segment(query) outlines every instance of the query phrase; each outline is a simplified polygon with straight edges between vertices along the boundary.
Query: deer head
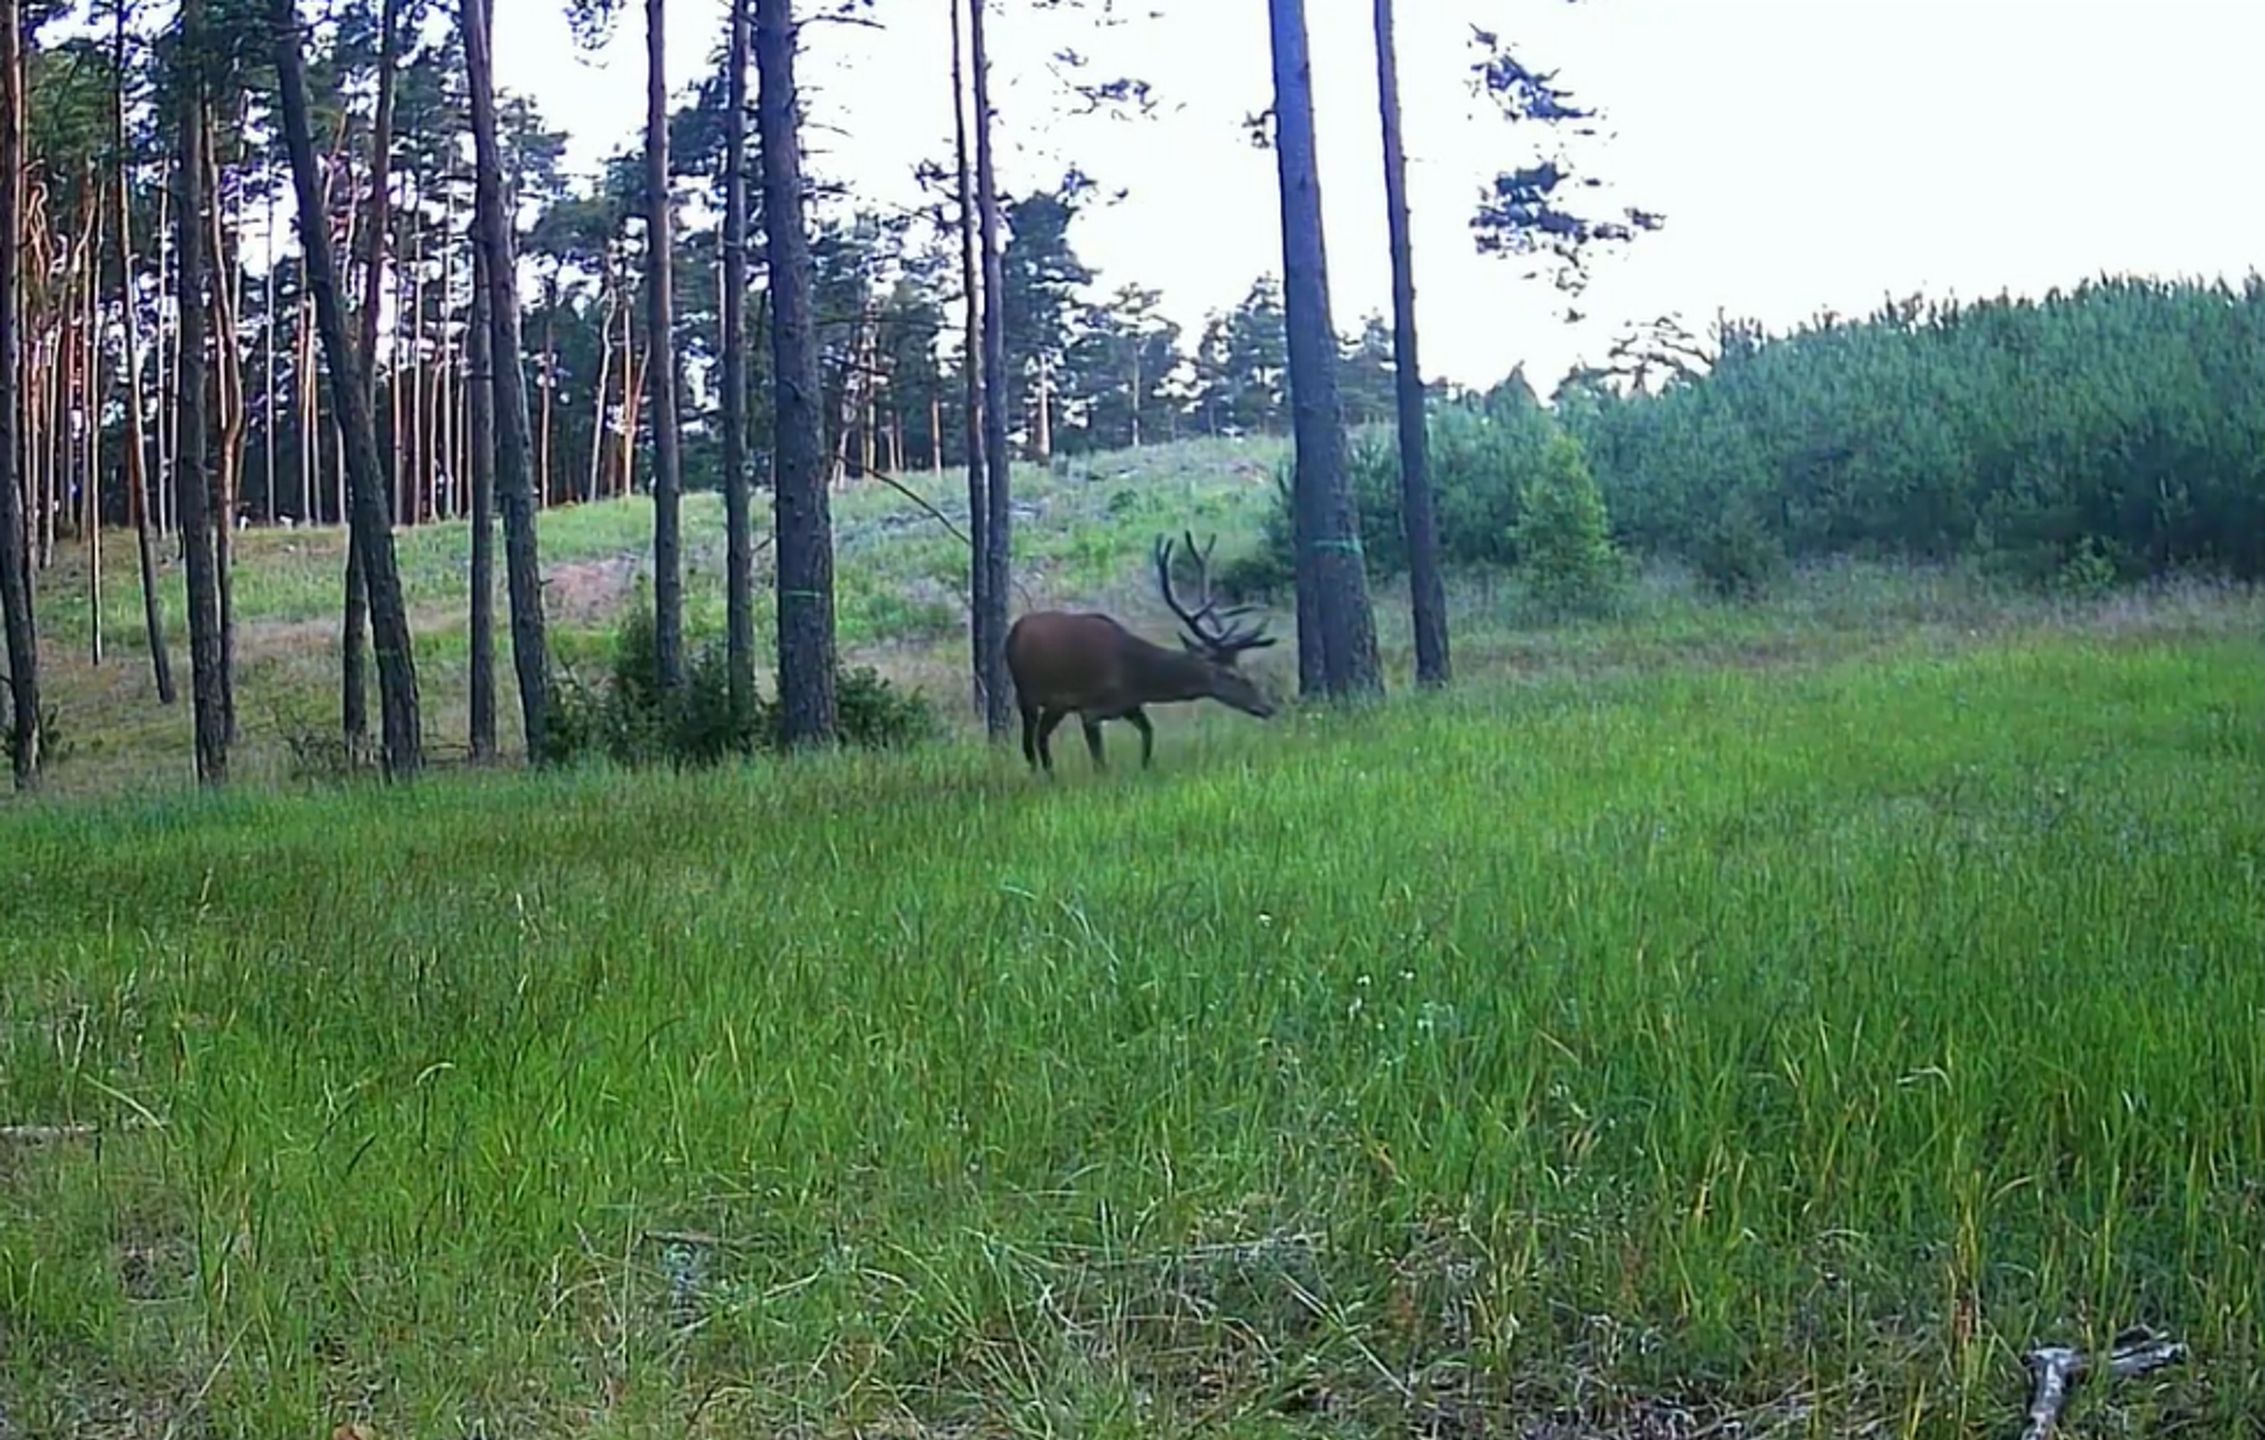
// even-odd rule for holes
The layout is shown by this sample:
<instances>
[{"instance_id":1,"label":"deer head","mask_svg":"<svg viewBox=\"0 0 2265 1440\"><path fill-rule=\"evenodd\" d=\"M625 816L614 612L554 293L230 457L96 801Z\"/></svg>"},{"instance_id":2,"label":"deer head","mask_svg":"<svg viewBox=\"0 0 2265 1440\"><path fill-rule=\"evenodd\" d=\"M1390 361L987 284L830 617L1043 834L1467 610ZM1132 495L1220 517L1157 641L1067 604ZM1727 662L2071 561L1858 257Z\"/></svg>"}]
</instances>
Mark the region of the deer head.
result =
<instances>
[{"instance_id":1,"label":"deer head","mask_svg":"<svg viewBox=\"0 0 2265 1440\"><path fill-rule=\"evenodd\" d=\"M1209 588L1209 559L1217 537L1198 548L1191 533L1183 532L1183 540L1195 566L1198 595L1193 609L1182 603L1175 591L1171 575L1174 542L1160 535L1152 554L1161 597L1184 627L1180 639L1183 649L1210 667L1216 698L1263 719L1274 712L1254 683L1237 668L1238 657L1245 651L1273 646L1277 638L1263 634L1263 624L1249 625L1234 623L1258 607L1240 604L1221 611Z\"/></svg>"}]
</instances>

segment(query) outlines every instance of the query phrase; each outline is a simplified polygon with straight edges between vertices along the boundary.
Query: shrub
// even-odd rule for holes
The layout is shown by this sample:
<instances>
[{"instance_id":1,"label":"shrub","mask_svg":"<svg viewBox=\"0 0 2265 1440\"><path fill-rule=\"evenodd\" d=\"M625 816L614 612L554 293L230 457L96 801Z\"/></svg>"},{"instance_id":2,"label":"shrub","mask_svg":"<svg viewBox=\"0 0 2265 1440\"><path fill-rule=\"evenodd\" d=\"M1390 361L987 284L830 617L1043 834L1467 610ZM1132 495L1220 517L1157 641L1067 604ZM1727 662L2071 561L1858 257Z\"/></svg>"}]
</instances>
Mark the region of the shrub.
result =
<instances>
[{"instance_id":1,"label":"shrub","mask_svg":"<svg viewBox=\"0 0 2265 1440\"><path fill-rule=\"evenodd\" d=\"M1604 500L1575 439L1562 433L1551 440L1538 473L1527 487L1514 536L1520 572L1533 599L1554 615L1593 613L1608 606L1620 577L1620 559L1611 542Z\"/></svg>"},{"instance_id":2,"label":"shrub","mask_svg":"<svg viewBox=\"0 0 2265 1440\"><path fill-rule=\"evenodd\" d=\"M659 684L653 614L642 591L617 625L606 671L595 683L584 680L562 661L552 717L553 758L572 760L602 754L623 766L662 763L702 765L780 747L780 715L776 703L758 695L749 715L735 716L730 698L728 649L722 636L688 634L685 686L681 700L671 707ZM867 666L836 673L839 734L844 743L866 748L899 748L941 735L943 723L924 694L900 689Z\"/></svg>"},{"instance_id":3,"label":"shrub","mask_svg":"<svg viewBox=\"0 0 2265 1440\"><path fill-rule=\"evenodd\" d=\"M41 769L51 769L69 759L75 748L74 743L60 721L60 712L53 704L41 706L39 744ZM0 767L13 768L16 748L12 710L9 705L0 704ZM6 671L0 671L0 700L6 697Z\"/></svg>"},{"instance_id":4,"label":"shrub","mask_svg":"<svg viewBox=\"0 0 2265 1440\"><path fill-rule=\"evenodd\" d=\"M1522 497L1558 427L1522 386L1503 386L1480 401L1462 401L1432 408L1427 421L1427 458L1442 558L1451 565L1508 567L1515 560L1515 531ZM1374 578L1389 578L1407 569L1397 434L1390 425L1365 428L1350 437L1348 475L1366 566ZM1267 516L1261 551L1222 570L1222 587L1238 598L1286 587L1295 573L1289 463L1277 472L1277 502Z\"/></svg>"},{"instance_id":5,"label":"shrub","mask_svg":"<svg viewBox=\"0 0 2265 1440\"><path fill-rule=\"evenodd\" d=\"M1733 501L1721 516L1700 535L1695 548L1694 561L1702 581L1718 598L1749 601L1766 593L1783 574L1787 562L1781 545L1745 502Z\"/></svg>"},{"instance_id":6,"label":"shrub","mask_svg":"<svg viewBox=\"0 0 2265 1440\"><path fill-rule=\"evenodd\" d=\"M2052 591L2062 599L2074 601L2091 601L2104 597L2117 585L2121 569L2107 547L2095 536L2086 536L2060 566L2053 576Z\"/></svg>"}]
</instances>

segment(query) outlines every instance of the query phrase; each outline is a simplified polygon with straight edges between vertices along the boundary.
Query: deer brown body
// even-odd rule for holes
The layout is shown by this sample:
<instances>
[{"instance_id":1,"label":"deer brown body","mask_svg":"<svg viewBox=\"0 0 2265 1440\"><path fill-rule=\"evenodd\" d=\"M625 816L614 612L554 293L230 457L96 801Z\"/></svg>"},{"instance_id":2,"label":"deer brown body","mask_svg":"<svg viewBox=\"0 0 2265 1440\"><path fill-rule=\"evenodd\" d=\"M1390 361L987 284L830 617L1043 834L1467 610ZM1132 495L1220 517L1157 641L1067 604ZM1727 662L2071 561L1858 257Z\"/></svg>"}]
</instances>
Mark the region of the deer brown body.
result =
<instances>
[{"instance_id":1,"label":"deer brown body","mask_svg":"<svg viewBox=\"0 0 2265 1440\"><path fill-rule=\"evenodd\" d=\"M1004 646L1022 720L1023 747L1027 763L1052 775L1050 735L1068 714L1078 714L1095 769L1104 768L1101 723L1123 719L1140 733L1144 769L1152 760L1153 730L1145 705L1214 699L1263 720L1275 711L1257 685L1234 666L1240 651L1274 644L1255 629L1227 630L1203 582L1204 599L1193 612L1183 607L1172 591L1169 573L1171 544L1160 540L1154 557L1165 602L1188 628L1177 650L1148 641L1105 614L1051 610L1026 613L1011 626ZM1189 547L1207 574L1208 551L1196 552L1191 539Z\"/></svg>"}]
</instances>

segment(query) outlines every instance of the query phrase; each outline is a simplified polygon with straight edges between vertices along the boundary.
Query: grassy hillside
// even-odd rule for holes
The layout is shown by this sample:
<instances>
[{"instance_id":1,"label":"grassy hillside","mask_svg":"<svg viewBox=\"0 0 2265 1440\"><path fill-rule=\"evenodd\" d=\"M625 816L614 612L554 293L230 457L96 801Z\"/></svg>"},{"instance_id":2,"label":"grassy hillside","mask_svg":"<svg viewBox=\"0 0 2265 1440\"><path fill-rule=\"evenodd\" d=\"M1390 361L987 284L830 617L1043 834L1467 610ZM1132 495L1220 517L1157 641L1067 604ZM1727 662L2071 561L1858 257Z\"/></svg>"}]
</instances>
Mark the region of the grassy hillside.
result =
<instances>
[{"instance_id":1,"label":"grassy hillside","mask_svg":"<svg viewBox=\"0 0 2265 1440\"><path fill-rule=\"evenodd\" d=\"M1155 534L1187 527L1222 534L1222 554L1253 530L1270 497L1278 441L1188 443L1017 471L1019 606L1055 602L1102 605L1169 625L1145 578L1146 551ZM88 665L89 593L84 552L59 553L55 568L40 575L39 604L49 694L72 752L51 774L51 787L65 794L184 786L192 779L188 706L160 707L150 673L131 534L106 535L102 617L108 660ZM344 531L259 529L239 533L235 593L239 626L239 710L245 734L233 766L244 779L272 782L291 773L290 736L334 734L338 715L337 653ZM895 490L864 482L836 494L839 635L847 658L928 690L957 718L964 710L965 545ZM554 644L571 665L595 655L650 567L651 505L644 498L545 511L539 521ZM395 542L415 628L429 742L440 757L462 753L467 717L468 530L459 522L400 531ZM685 500L688 604L693 625L722 630L724 543L720 497L705 492ZM168 544L161 578L175 672L186 695L188 665L182 571ZM909 476L907 483L966 532L963 477ZM771 645L769 509L757 505L758 636ZM506 748L518 746L508 629L498 628Z\"/></svg>"},{"instance_id":2,"label":"grassy hillside","mask_svg":"<svg viewBox=\"0 0 2265 1440\"><path fill-rule=\"evenodd\" d=\"M2265 1408L2265 973L2255 962L2265 911L2265 609L2250 592L2170 588L2077 607L2003 595L1954 572L1815 570L1768 604L1728 607L1656 573L1607 619L1540 627L1506 581L1459 583L1456 691L1263 724L1209 709L1162 717L1157 771L1090 776L1074 746L1054 787L973 743L676 773L456 773L404 789L241 785L224 794L61 795L0 808L0 1125L64 1128L0 1133L0 1435L746 1435L1999 1435L2019 1428L2025 1348L2152 1324L2194 1347L2186 1368L2081 1395L2068 1434L2231 1434ZM1034 590L1153 616L1139 565L1160 524L1248 535L1266 477L1197 448L1031 482ZM326 704L329 558L267 536L247 564L268 693ZM141 737L129 681L63 668L82 728L81 788L172 786L187 719ZM948 553L883 492L842 499L845 585L916 605L920 564ZM548 524L554 581L639 543L637 511L592 507ZM961 639L868 618L863 651L955 698ZM462 598L439 534L406 541L437 636ZM1379 613L1395 656L1405 627L1389 591ZM581 611L592 634L623 589Z\"/></svg>"}]
</instances>

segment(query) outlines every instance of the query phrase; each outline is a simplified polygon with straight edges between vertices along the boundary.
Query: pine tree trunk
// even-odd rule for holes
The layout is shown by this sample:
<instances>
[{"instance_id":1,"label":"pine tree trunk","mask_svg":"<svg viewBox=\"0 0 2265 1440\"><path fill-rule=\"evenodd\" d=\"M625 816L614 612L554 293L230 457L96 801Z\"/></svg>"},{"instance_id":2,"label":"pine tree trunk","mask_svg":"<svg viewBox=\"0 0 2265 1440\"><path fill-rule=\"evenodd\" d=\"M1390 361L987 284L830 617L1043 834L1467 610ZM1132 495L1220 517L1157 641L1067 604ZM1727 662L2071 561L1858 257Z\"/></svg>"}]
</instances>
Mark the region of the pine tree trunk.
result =
<instances>
[{"instance_id":1,"label":"pine tree trunk","mask_svg":"<svg viewBox=\"0 0 2265 1440\"><path fill-rule=\"evenodd\" d=\"M86 433L80 524L86 550L89 579L89 659L99 667L105 658L102 606L103 588L103 550L100 447L102 418L109 380L101 334L99 259L102 245L102 190L90 165L84 193L94 212L84 284L84 317Z\"/></svg>"},{"instance_id":2,"label":"pine tree trunk","mask_svg":"<svg viewBox=\"0 0 2265 1440\"><path fill-rule=\"evenodd\" d=\"M365 404L375 409L377 351L389 218L392 132L395 103L400 0L385 0L381 13L378 89L371 144L371 176L365 249L362 259L363 284L358 347ZM341 725L346 744L355 752L366 748L368 733L368 657L369 599L365 567L355 526L348 524L341 631ZM398 465L399 427L393 433L395 460ZM323 187L326 227L328 184Z\"/></svg>"},{"instance_id":3,"label":"pine tree trunk","mask_svg":"<svg viewBox=\"0 0 2265 1440\"><path fill-rule=\"evenodd\" d=\"M966 122L967 97L963 63L960 0L952 0L952 81L955 117L956 194L963 293L964 450L967 468L970 553L970 629L973 696L977 713L991 724L991 607L989 602L987 467L984 451L984 361L979 316L981 296L976 243L975 197Z\"/></svg>"},{"instance_id":4,"label":"pine tree trunk","mask_svg":"<svg viewBox=\"0 0 2265 1440\"><path fill-rule=\"evenodd\" d=\"M590 503L605 495L605 459L608 451L606 422L613 354L612 337L614 303L613 294L611 252L608 248L601 288L603 293L600 341L599 345L600 367L594 392L588 488L583 498Z\"/></svg>"},{"instance_id":5,"label":"pine tree trunk","mask_svg":"<svg viewBox=\"0 0 2265 1440\"><path fill-rule=\"evenodd\" d=\"M646 279L648 314L648 352L654 445L654 650L658 683L664 695L679 696L684 686L682 563L680 527L681 468L677 394L680 369L673 334L673 248L668 151L668 100L665 69L665 0L646 0L648 66Z\"/></svg>"},{"instance_id":6,"label":"pine tree trunk","mask_svg":"<svg viewBox=\"0 0 2265 1440\"><path fill-rule=\"evenodd\" d=\"M555 325L558 292L555 274L545 289L544 340L536 490L538 504L547 507L556 501L553 455L554 414L557 377Z\"/></svg>"},{"instance_id":7,"label":"pine tree trunk","mask_svg":"<svg viewBox=\"0 0 2265 1440\"><path fill-rule=\"evenodd\" d=\"M226 781L227 735L217 576L209 513L206 348L208 306L201 292L211 270L204 254L206 231L204 85L196 63L210 41L205 33L204 0L183 0L176 66L178 144L175 216L180 298L177 441L174 490L187 579L196 766L199 782L210 787Z\"/></svg>"},{"instance_id":8,"label":"pine tree trunk","mask_svg":"<svg viewBox=\"0 0 2265 1440\"><path fill-rule=\"evenodd\" d=\"M175 402L175 382L169 369L168 299L171 285L171 208L173 188L170 183L159 183L158 258L156 269L156 304L152 342L155 395L158 407L156 443L157 466L154 510L157 533L161 537L169 536L173 529L171 514L178 408ZM169 355L177 371L178 349L172 347Z\"/></svg>"},{"instance_id":9,"label":"pine tree trunk","mask_svg":"<svg viewBox=\"0 0 2265 1440\"><path fill-rule=\"evenodd\" d=\"M263 408L262 412L263 480L265 491L265 515L270 525L276 522L280 509L276 471L276 421L278 412L276 401L276 230L275 178L270 167L265 177L267 184L264 245L265 272L263 278Z\"/></svg>"},{"instance_id":10,"label":"pine tree trunk","mask_svg":"<svg viewBox=\"0 0 2265 1440\"><path fill-rule=\"evenodd\" d=\"M493 389L497 492L503 520L514 654L528 754L538 763L550 759L548 663L532 483L529 411L525 389L511 217L505 203L494 98L489 0L464 0L462 12L476 157L477 225L489 295L489 334Z\"/></svg>"},{"instance_id":11,"label":"pine tree trunk","mask_svg":"<svg viewBox=\"0 0 2265 1440\"><path fill-rule=\"evenodd\" d=\"M342 462L350 492L352 525L360 554L379 681L385 771L390 779L404 780L416 775L422 764L419 697L406 612L385 505L369 399L370 383L363 359L358 356L339 288L312 144L301 52L303 40L293 0L269 0L284 133L294 178L302 253L327 356L333 406L340 419Z\"/></svg>"},{"instance_id":12,"label":"pine tree trunk","mask_svg":"<svg viewBox=\"0 0 2265 1440\"><path fill-rule=\"evenodd\" d=\"M114 63L120 86L114 94L113 135L117 158L116 184L119 212L117 232L122 317L125 348L125 454L122 474L127 494L129 520L135 532L147 646L160 703L171 706L176 700L157 574L155 540L149 514L148 445L141 378L141 355L138 298L134 279L130 170L127 161L124 79L126 75L126 6L119 6L115 16Z\"/></svg>"},{"instance_id":13,"label":"pine tree trunk","mask_svg":"<svg viewBox=\"0 0 2265 1440\"><path fill-rule=\"evenodd\" d=\"M1451 675L1447 619L1437 531L1428 467L1425 393L1419 361L1410 226L1397 70L1393 0L1373 0L1389 242L1393 273L1395 374L1404 538L1409 561L1412 618L1417 683L1430 687L1445 686Z\"/></svg>"},{"instance_id":14,"label":"pine tree trunk","mask_svg":"<svg viewBox=\"0 0 2265 1440\"><path fill-rule=\"evenodd\" d=\"M10 747L14 785L25 792L37 787L41 759L42 723L36 630L31 604L28 538L18 473L18 313L23 159L22 18L17 0L0 0L0 80L7 92L0 99L0 625L5 631L11 711Z\"/></svg>"},{"instance_id":15,"label":"pine tree trunk","mask_svg":"<svg viewBox=\"0 0 2265 1440\"><path fill-rule=\"evenodd\" d=\"M747 287L746 139L747 72L750 62L750 0L730 0L725 147L725 204L722 241L722 459L727 528L727 670L733 734L746 734L756 708L751 495L746 451L748 384L744 304Z\"/></svg>"},{"instance_id":16,"label":"pine tree trunk","mask_svg":"<svg viewBox=\"0 0 2265 1440\"><path fill-rule=\"evenodd\" d=\"M1004 740L1010 731L1013 707L1005 655L1009 593L1012 519L1004 329L1004 282L998 233L1000 216L993 161L993 134L984 28L986 0L971 0L970 35L976 141L978 206L983 272L983 369L990 382L984 389L984 418L988 516L985 534L986 678L986 727L993 740Z\"/></svg>"},{"instance_id":17,"label":"pine tree trunk","mask_svg":"<svg viewBox=\"0 0 2265 1440\"><path fill-rule=\"evenodd\" d=\"M468 368L467 381L471 537L470 546L470 705L469 748L474 763L491 762L497 754L494 631L494 507L493 381L487 276L479 247L473 247L473 279L467 333Z\"/></svg>"},{"instance_id":18,"label":"pine tree trunk","mask_svg":"<svg viewBox=\"0 0 2265 1440\"><path fill-rule=\"evenodd\" d=\"M243 403L241 354L238 342L238 287L241 271L229 242L233 229L227 222L224 198L225 170L219 165L217 132L209 107L206 114L208 198L212 213L211 304L215 319L213 347L214 395L219 413L215 477L217 521L213 533L220 644L220 679L223 720L228 744L235 745L239 733L234 684L236 634L233 587L235 517L244 449L245 407Z\"/></svg>"},{"instance_id":19,"label":"pine tree trunk","mask_svg":"<svg viewBox=\"0 0 2265 1440\"><path fill-rule=\"evenodd\" d=\"M795 39L790 0L756 0L754 44L759 76L758 123L772 316L777 474L774 493L781 738L789 747L828 743L836 734L834 586L830 502L826 484L811 252L806 228L794 64Z\"/></svg>"},{"instance_id":20,"label":"pine tree trunk","mask_svg":"<svg viewBox=\"0 0 2265 1440\"><path fill-rule=\"evenodd\" d=\"M1381 690L1375 635L1349 490L1347 447L1337 383L1337 338L1330 315L1304 0L1270 0L1277 146L1284 255L1284 284L1295 444L1294 499L1298 537L1300 687L1313 694L1308 645L1319 650L1319 690L1337 698Z\"/></svg>"}]
</instances>

